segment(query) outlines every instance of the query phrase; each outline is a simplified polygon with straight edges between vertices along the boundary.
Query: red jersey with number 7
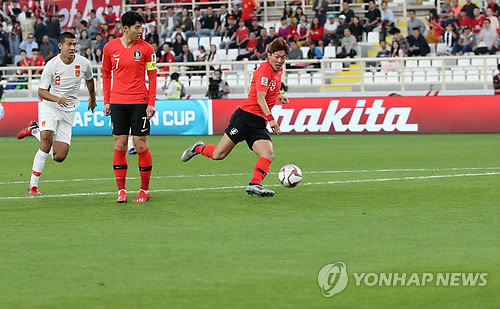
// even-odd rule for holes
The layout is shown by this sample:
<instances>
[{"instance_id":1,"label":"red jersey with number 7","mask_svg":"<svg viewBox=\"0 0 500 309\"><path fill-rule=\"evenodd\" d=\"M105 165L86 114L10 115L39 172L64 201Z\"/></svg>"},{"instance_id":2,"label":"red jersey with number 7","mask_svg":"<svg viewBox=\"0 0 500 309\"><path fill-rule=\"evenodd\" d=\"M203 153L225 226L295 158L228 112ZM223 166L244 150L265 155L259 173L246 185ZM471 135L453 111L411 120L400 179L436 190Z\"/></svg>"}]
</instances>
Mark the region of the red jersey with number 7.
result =
<instances>
[{"instance_id":1,"label":"red jersey with number 7","mask_svg":"<svg viewBox=\"0 0 500 309\"><path fill-rule=\"evenodd\" d=\"M260 65L254 73L251 83L250 90L248 97L239 107L240 109L259 116L265 118L265 115L257 101L257 91L265 91L266 93L265 99L270 111L274 107L280 94L281 84L281 76L283 71L282 67L278 72L275 72L270 63L267 61L260 64Z\"/></svg>"},{"instance_id":2,"label":"red jersey with number 7","mask_svg":"<svg viewBox=\"0 0 500 309\"><path fill-rule=\"evenodd\" d=\"M103 51L103 65L102 63L103 77L104 104L146 104L154 106L156 98L156 87L157 83L156 78L156 55L151 45L140 39L134 42L129 48L125 48L119 37L106 44ZM145 71L147 71L149 82L149 88L146 88Z\"/></svg>"}]
</instances>

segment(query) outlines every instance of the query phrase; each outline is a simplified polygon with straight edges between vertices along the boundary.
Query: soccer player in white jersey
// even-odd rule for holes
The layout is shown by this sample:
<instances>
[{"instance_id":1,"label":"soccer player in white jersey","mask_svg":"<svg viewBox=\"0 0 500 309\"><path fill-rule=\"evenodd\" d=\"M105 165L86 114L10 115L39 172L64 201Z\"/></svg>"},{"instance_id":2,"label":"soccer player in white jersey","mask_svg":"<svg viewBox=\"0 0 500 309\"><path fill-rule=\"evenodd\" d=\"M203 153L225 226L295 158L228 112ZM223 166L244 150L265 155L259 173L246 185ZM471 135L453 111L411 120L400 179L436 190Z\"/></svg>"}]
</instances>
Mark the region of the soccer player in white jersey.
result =
<instances>
[{"instance_id":1,"label":"soccer player in white jersey","mask_svg":"<svg viewBox=\"0 0 500 309\"><path fill-rule=\"evenodd\" d=\"M40 147L36 154L34 159L30 184L28 194L40 194L38 187L39 178L43 170L46 160L49 155L57 162L63 162L68 154L70 145L75 111L79 104L78 94L83 77L89 92L89 98L88 109L93 111L96 106L95 88L90 61L76 53L77 39L71 32L64 32L59 36L58 46L61 51L60 55L54 58L47 63L42 72L38 94L43 99L39 104L39 122L32 121L29 127L22 130L18 135L18 140L33 134L40 142Z\"/></svg>"}]
</instances>

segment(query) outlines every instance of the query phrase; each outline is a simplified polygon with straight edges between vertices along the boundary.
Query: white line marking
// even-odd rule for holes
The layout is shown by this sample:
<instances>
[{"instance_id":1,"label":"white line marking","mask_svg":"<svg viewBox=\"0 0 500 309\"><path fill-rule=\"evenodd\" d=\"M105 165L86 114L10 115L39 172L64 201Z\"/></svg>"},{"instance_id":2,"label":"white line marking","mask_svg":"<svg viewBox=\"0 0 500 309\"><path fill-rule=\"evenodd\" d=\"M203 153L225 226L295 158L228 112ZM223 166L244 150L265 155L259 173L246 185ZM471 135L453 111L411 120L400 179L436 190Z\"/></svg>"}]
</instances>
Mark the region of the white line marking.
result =
<instances>
[{"instance_id":1,"label":"white line marking","mask_svg":"<svg viewBox=\"0 0 500 309\"><path fill-rule=\"evenodd\" d=\"M500 167L486 167L482 168L451 168L429 169L387 169L365 170L347 170L325 171L307 171L307 174L325 174L348 173L360 173L383 172L416 172L439 171L455 171L478 170L493 170L500 169ZM157 176L152 176L151 179L185 178L202 177L221 177L244 176L249 176L252 174L246 173L230 173L226 174L211 174L189 175L179 175ZM74 182L91 181L111 181L116 179L114 178L78 178L76 179L65 179L41 180L40 183ZM29 184L29 181L15 181L11 182L0 182L0 185L23 184ZM140 179L140 177L127 177L127 180L131 180ZM267 175L279 174L278 173L272 172Z\"/></svg>"},{"instance_id":2,"label":"white line marking","mask_svg":"<svg viewBox=\"0 0 500 309\"><path fill-rule=\"evenodd\" d=\"M444 178L478 176L500 175L500 172L491 172L487 173L462 174L442 175L414 176L395 178L362 179L356 180L334 181L303 183L300 185L305 186L315 185L338 184L356 183L375 182L398 181ZM75 193L69 194L47 195L28 196L8 197L0 197L0 200L34 199L39 198L54 198L69 197L82 196L105 195L114 195L118 192L94 192L90 193ZM191 188L169 189L150 190L151 193L158 192L202 191L217 190L225 190L242 189L247 186L225 186L223 187L213 187ZM271 185L266 185L266 187L275 187L282 186L279 184L275 184ZM138 193L138 191L128 191L128 193Z\"/></svg>"}]
</instances>

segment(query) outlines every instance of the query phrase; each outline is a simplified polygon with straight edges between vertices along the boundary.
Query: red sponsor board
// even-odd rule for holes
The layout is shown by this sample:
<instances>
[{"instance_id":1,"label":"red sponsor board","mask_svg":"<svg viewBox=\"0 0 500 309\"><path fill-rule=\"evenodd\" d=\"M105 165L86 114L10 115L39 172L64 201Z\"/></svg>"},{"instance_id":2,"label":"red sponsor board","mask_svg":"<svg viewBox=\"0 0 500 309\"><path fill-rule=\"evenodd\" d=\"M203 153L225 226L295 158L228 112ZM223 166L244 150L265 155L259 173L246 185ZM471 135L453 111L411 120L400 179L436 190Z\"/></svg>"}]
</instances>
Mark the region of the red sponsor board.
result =
<instances>
[{"instance_id":1,"label":"red sponsor board","mask_svg":"<svg viewBox=\"0 0 500 309\"><path fill-rule=\"evenodd\" d=\"M28 125L29 121L38 119L38 102L2 102L0 105L0 136L16 136L20 130Z\"/></svg>"},{"instance_id":2,"label":"red sponsor board","mask_svg":"<svg viewBox=\"0 0 500 309\"><path fill-rule=\"evenodd\" d=\"M500 132L500 99L496 96L459 96L399 97L368 97L358 98L354 97L338 98L291 98L289 104L275 106L272 111L274 117L279 122L282 133L461 133ZM230 116L242 100L213 100L213 134L222 134L229 122Z\"/></svg>"},{"instance_id":3,"label":"red sponsor board","mask_svg":"<svg viewBox=\"0 0 500 309\"><path fill-rule=\"evenodd\" d=\"M119 17L121 12L122 0L56 0L52 3L59 7L59 14L64 15L65 18L60 28L67 30L73 25L76 15L78 11L82 12L82 19L89 21L90 10L95 9L97 17L107 13L106 7L110 5L113 6L113 12ZM22 0L15 3L12 1L7 1L6 8L9 15L10 11L19 4L20 10L25 5L27 5L30 12L43 12L45 15L45 9L50 2L47 0L43 0L39 1L39 5L35 3L35 1Z\"/></svg>"}]
</instances>

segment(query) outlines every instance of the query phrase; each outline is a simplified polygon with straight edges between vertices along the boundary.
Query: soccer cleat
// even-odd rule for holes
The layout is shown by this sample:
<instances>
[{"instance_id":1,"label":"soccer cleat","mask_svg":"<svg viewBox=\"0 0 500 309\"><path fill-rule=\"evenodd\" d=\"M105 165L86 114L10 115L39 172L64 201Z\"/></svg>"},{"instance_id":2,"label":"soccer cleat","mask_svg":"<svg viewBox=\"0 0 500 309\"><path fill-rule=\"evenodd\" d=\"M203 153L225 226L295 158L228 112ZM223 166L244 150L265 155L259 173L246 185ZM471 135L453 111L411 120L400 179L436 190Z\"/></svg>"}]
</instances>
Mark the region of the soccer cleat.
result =
<instances>
[{"instance_id":1,"label":"soccer cleat","mask_svg":"<svg viewBox=\"0 0 500 309\"><path fill-rule=\"evenodd\" d=\"M248 185L246 192L250 195L264 197L273 197L275 193L274 191L267 189L262 187L262 185Z\"/></svg>"},{"instance_id":2,"label":"soccer cleat","mask_svg":"<svg viewBox=\"0 0 500 309\"><path fill-rule=\"evenodd\" d=\"M18 133L17 138L19 139L23 139L24 137L32 135L32 130L38 128L38 123L35 121L30 121L30 122L27 127L23 129Z\"/></svg>"},{"instance_id":3,"label":"soccer cleat","mask_svg":"<svg viewBox=\"0 0 500 309\"><path fill-rule=\"evenodd\" d=\"M35 195L39 195L41 194L38 190L37 186L30 186L28 189L28 194Z\"/></svg>"},{"instance_id":4,"label":"soccer cleat","mask_svg":"<svg viewBox=\"0 0 500 309\"><path fill-rule=\"evenodd\" d=\"M137 154L137 150L136 152L135 148L132 148L128 151L129 155L133 155Z\"/></svg>"},{"instance_id":5,"label":"soccer cleat","mask_svg":"<svg viewBox=\"0 0 500 309\"><path fill-rule=\"evenodd\" d=\"M144 203L148 201L150 197L148 191L146 191L142 189L140 189L140 191L137 197L133 202L136 203Z\"/></svg>"},{"instance_id":6,"label":"soccer cleat","mask_svg":"<svg viewBox=\"0 0 500 309\"><path fill-rule=\"evenodd\" d=\"M122 189L118 191L118 198L116 202L119 203L126 203L127 201L127 195L126 190Z\"/></svg>"},{"instance_id":7,"label":"soccer cleat","mask_svg":"<svg viewBox=\"0 0 500 309\"><path fill-rule=\"evenodd\" d=\"M182 155L180 159L184 162L190 161L189 160L196 155L198 154L193 150L198 146L203 146L204 144L204 142L202 141L198 141L191 147L185 150Z\"/></svg>"}]
</instances>

